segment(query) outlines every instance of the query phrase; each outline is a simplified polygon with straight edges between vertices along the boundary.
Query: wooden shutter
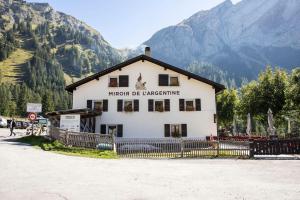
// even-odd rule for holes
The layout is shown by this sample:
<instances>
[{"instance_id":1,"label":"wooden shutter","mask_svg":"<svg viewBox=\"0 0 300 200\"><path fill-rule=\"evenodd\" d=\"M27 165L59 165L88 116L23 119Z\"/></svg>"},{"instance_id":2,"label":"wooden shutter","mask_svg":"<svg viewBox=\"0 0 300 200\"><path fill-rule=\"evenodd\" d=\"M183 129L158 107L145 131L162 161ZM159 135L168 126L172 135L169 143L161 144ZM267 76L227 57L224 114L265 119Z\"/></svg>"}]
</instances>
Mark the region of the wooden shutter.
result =
<instances>
[{"instance_id":1,"label":"wooden shutter","mask_svg":"<svg viewBox=\"0 0 300 200\"><path fill-rule=\"evenodd\" d=\"M149 99L148 102L148 110L149 112L153 112L153 108L154 100L153 99Z\"/></svg>"},{"instance_id":2,"label":"wooden shutter","mask_svg":"<svg viewBox=\"0 0 300 200\"><path fill-rule=\"evenodd\" d=\"M183 99L179 99L179 111L185 111L185 106L184 103L185 105L185 100Z\"/></svg>"},{"instance_id":3,"label":"wooden shutter","mask_svg":"<svg viewBox=\"0 0 300 200\"><path fill-rule=\"evenodd\" d=\"M101 128L100 133L102 134L106 134L106 125L105 124L101 124Z\"/></svg>"},{"instance_id":4,"label":"wooden shutter","mask_svg":"<svg viewBox=\"0 0 300 200\"><path fill-rule=\"evenodd\" d=\"M122 112L123 110L123 100L118 100L117 103L117 110L118 112Z\"/></svg>"},{"instance_id":5,"label":"wooden shutter","mask_svg":"<svg viewBox=\"0 0 300 200\"><path fill-rule=\"evenodd\" d=\"M169 75L167 74L159 74L159 86L168 86L169 84Z\"/></svg>"},{"instance_id":6,"label":"wooden shutter","mask_svg":"<svg viewBox=\"0 0 300 200\"><path fill-rule=\"evenodd\" d=\"M181 124L181 129L182 137L187 137L187 124Z\"/></svg>"},{"instance_id":7,"label":"wooden shutter","mask_svg":"<svg viewBox=\"0 0 300 200\"><path fill-rule=\"evenodd\" d=\"M119 124L118 126L117 124L117 137L123 137L123 125Z\"/></svg>"},{"instance_id":8,"label":"wooden shutter","mask_svg":"<svg viewBox=\"0 0 300 200\"><path fill-rule=\"evenodd\" d=\"M106 112L108 111L108 101L109 100L105 99L103 101L103 111Z\"/></svg>"},{"instance_id":9,"label":"wooden shutter","mask_svg":"<svg viewBox=\"0 0 300 200\"><path fill-rule=\"evenodd\" d=\"M134 101L134 112L138 112L139 110L139 101L140 100L136 99Z\"/></svg>"},{"instance_id":10,"label":"wooden shutter","mask_svg":"<svg viewBox=\"0 0 300 200\"><path fill-rule=\"evenodd\" d=\"M196 107L196 111L201 111L201 99L195 99Z\"/></svg>"},{"instance_id":11,"label":"wooden shutter","mask_svg":"<svg viewBox=\"0 0 300 200\"><path fill-rule=\"evenodd\" d=\"M164 110L166 111L170 111L170 99L165 99L164 101L165 105L164 109L165 108Z\"/></svg>"},{"instance_id":12,"label":"wooden shutter","mask_svg":"<svg viewBox=\"0 0 300 200\"><path fill-rule=\"evenodd\" d=\"M119 87L128 87L129 85L129 76L127 75L120 75L119 78Z\"/></svg>"},{"instance_id":13,"label":"wooden shutter","mask_svg":"<svg viewBox=\"0 0 300 200\"><path fill-rule=\"evenodd\" d=\"M170 124L165 124L164 127L164 136L166 137L170 137Z\"/></svg>"},{"instance_id":14,"label":"wooden shutter","mask_svg":"<svg viewBox=\"0 0 300 200\"><path fill-rule=\"evenodd\" d=\"M87 108L92 109L93 105L92 106L93 102L92 100L87 100Z\"/></svg>"}]
</instances>

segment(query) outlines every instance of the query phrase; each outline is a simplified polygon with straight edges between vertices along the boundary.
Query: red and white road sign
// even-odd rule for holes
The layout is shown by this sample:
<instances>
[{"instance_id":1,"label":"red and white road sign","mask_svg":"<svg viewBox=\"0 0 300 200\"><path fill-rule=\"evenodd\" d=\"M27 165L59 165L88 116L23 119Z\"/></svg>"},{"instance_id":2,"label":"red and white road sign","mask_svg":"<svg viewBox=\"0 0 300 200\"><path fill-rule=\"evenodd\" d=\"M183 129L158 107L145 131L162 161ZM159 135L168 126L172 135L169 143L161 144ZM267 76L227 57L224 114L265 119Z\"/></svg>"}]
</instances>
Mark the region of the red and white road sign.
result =
<instances>
[{"instance_id":1,"label":"red and white road sign","mask_svg":"<svg viewBox=\"0 0 300 200\"><path fill-rule=\"evenodd\" d=\"M28 115L28 119L31 121L35 121L37 117L36 114L37 113L29 113Z\"/></svg>"}]
</instances>

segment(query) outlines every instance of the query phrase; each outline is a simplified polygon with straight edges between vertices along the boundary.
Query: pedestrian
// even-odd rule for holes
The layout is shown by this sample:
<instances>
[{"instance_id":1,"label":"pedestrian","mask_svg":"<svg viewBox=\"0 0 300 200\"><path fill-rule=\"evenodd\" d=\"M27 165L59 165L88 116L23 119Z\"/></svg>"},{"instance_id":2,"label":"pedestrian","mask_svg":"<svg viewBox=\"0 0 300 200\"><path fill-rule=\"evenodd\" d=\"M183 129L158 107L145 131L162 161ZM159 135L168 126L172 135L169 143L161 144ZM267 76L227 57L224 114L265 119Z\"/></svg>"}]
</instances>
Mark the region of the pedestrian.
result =
<instances>
[{"instance_id":1,"label":"pedestrian","mask_svg":"<svg viewBox=\"0 0 300 200\"><path fill-rule=\"evenodd\" d=\"M11 137L14 133L14 136L17 134L13 132L16 125L14 118L13 118L10 123L10 135Z\"/></svg>"}]
</instances>

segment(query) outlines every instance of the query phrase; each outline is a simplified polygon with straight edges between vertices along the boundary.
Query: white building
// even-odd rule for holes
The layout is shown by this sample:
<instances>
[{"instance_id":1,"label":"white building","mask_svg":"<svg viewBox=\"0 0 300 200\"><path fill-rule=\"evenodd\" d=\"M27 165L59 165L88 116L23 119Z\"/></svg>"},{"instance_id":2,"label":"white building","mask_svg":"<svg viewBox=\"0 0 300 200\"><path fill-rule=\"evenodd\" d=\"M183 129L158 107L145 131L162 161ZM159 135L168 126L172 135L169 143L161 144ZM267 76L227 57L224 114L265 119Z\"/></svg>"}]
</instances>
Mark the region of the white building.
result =
<instances>
[{"instance_id":1,"label":"white building","mask_svg":"<svg viewBox=\"0 0 300 200\"><path fill-rule=\"evenodd\" d=\"M132 138L152 138L175 137L203 137L211 135L217 135L216 112L216 93L224 89L224 86L176 67L170 65L150 57L150 48L146 48L146 53L131 59L76 82L66 87L66 90L73 94L73 110L78 111L88 108L98 111L101 111L101 115L94 116L88 120L92 123L92 131L103 134L107 134L114 133L117 137Z\"/></svg>"}]
</instances>

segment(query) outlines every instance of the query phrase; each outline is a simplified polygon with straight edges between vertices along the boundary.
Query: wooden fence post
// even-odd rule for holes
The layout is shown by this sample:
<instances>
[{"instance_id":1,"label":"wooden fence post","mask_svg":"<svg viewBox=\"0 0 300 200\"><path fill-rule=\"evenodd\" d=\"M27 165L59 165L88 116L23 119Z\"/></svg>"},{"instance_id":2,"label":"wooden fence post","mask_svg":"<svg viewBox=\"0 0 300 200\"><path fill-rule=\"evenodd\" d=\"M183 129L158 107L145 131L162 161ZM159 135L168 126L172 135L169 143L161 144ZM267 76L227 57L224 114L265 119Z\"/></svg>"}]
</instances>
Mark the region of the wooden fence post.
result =
<instances>
[{"instance_id":1,"label":"wooden fence post","mask_svg":"<svg viewBox=\"0 0 300 200\"><path fill-rule=\"evenodd\" d=\"M65 133L66 133L66 146L68 146L69 142L69 135L67 129Z\"/></svg>"},{"instance_id":2,"label":"wooden fence post","mask_svg":"<svg viewBox=\"0 0 300 200\"><path fill-rule=\"evenodd\" d=\"M183 158L184 154L184 141L181 137L180 139L181 149L181 158Z\"/></svg>"},{"instance_id":3,"label":"wooden fence post","mask_svg":"<svg viewBox=\"0 0 300 200\"><path fill-rule=\"evenodd\" d=\"M250 140L249 143L249 158L253 158L254 156L254 141Z\"/></svg>"},{"instance_id":4,"label":"wooden fence post","mask_svg":"<svg viewBox=\"0 0 300 200\"><path fill-rule=\"evenodd\" d=\"M220 143L219 138L218 136L217 143L217 157L219 157L220 153Z\"/></svg>"},{"instance_id":5,"label":"wooden fence post","mask_svg":"<svg viewBox=\"0 0 300 200\"><path fill-rule=\"evenodd\" d=\"M112 140L113 150L116 154L117 153L116 148L115 136L112 132Z\"/></svg>"}]
</instances>

